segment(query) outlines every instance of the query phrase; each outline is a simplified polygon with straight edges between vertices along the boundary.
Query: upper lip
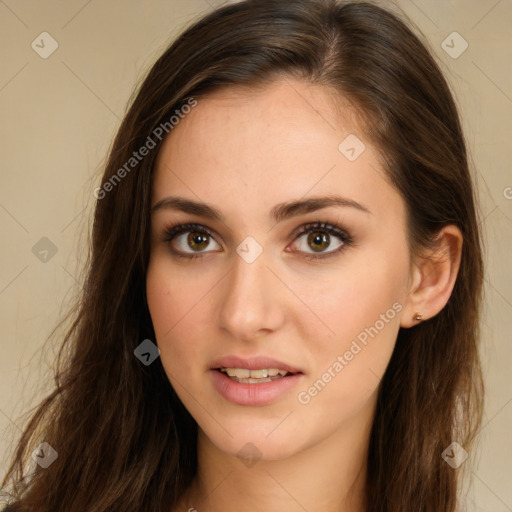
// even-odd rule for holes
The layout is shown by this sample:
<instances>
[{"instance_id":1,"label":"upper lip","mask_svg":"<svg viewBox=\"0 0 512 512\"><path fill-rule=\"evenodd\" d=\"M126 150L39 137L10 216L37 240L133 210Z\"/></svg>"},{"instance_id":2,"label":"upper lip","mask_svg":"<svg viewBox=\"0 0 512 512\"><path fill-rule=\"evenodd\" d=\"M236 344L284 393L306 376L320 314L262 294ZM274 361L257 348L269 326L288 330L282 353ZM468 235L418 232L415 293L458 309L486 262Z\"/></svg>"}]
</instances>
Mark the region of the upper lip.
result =
<instances>
[{"instance_id":1,"label":"upper lip","mask_svg":"<svg viewBox=\"0 0 512 512\"><path fill-rule=\"evenodd\" d=\"M247 358L243 358L238 356L232 355L220 358L213 363L211 369L228 368L240 368L252 370L263 369L280 369L292 373L303 373L302 370L278 360L264 356L256 356Z\"/></svg>"}]
</instances>

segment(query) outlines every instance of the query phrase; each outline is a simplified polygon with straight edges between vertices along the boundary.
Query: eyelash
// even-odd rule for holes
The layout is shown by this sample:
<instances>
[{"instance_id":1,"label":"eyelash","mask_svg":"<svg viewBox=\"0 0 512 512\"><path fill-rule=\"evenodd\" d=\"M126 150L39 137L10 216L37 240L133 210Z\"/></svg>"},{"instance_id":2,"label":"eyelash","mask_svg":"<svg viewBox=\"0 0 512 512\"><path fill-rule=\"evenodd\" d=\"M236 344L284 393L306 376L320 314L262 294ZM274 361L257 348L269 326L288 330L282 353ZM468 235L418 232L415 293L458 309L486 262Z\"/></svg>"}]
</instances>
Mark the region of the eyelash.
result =
<instances>
[{"instance_id":1,"label":"eyelash","mask_svg":"<svg viewBox=\"0 0 512 512\"><path fill-rule=\"evenodd\" d=\"M318 222L308 223L301 226L298 229L293 235L295 241L303 235L312 232L321 232L338 237L342 242L339 248L322 254L314 255L310 253L302 253L305 260L316 261L332 257L343 251L348 246L353 245L353 239L346 231L330 223L316 221ZM214 238L212 231L202 225L193 223L177 224L166 226L162 242L170 243L178 235L191 231L209 236ZM204 257L208 252L194 254L192 253L183 254L176 251L172 251L176 256L190 260Z\"/></svg>"}]
</instances>

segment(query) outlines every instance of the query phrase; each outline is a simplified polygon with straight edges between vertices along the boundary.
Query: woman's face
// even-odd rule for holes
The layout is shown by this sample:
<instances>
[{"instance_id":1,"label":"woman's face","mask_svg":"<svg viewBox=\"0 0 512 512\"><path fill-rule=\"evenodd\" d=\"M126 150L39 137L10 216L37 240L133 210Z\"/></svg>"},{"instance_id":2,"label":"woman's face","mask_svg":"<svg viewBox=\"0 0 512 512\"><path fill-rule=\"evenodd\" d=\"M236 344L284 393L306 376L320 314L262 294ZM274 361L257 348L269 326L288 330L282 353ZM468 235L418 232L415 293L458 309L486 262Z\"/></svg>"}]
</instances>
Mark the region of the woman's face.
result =
<instances>
[{"instance_id":1,"label":"woman's face","mask_svg":"<svg viewBox=\"0 0 512 512\"><path fill-rule=\"evenodd\" d=\"M234 455L249 448L264 459L278 459L292 455L358 425L368 425L373 416L377 390L392 353L400 324L401 311L409 293L411 260L407 245L405 204L397 192L386 180L376 152L342 107L340 118L324 89L289 78L258 90L227 88L200 99L195 107L175 126L161 148L154 171L151 254L147 278L147 298L164 369L178 395L198 424L201 432L221 451ZM189 224L169 240L168 227ZM282 376L274 370L291 371L292 375Z\"/></svg>"}]
</instances>

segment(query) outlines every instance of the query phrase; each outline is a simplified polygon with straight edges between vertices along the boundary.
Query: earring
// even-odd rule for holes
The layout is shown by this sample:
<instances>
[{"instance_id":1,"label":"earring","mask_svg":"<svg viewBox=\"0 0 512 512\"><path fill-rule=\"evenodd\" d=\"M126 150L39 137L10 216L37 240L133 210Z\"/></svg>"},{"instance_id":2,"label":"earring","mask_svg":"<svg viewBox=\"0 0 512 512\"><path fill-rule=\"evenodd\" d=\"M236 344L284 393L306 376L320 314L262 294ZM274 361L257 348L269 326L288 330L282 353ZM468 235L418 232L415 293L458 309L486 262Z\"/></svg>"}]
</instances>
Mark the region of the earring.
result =
<instances>
[{"instance_id":1,"label":"earring","mask_svg":"<svg viewBox=\"0 0 512 512\"><path fill-rule=\"evenodd\" d=\"M414 320L421 321L423 318L422 314L417 312L414 316Z\"/></svg>"}]
</instances>

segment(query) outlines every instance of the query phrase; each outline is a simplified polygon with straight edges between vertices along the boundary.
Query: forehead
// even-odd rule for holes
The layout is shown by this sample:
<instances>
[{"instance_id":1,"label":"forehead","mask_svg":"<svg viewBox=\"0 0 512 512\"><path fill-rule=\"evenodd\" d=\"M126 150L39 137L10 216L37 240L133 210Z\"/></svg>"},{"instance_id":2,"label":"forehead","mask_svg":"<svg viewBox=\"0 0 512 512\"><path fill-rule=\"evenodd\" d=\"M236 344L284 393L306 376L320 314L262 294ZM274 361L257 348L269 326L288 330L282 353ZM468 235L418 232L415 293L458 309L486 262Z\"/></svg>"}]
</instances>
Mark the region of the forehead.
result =
<instances>
[{"instance_id":1,"label":"forehead","mask_svg":"<svg viewBox=\"0 0 512 512\"><path fill-rule=\"evenodd\" d=\"M174 128L161 147L154 170L152 204L171 194L212 203L226 210L226 215L258 214L263 209L269 211L274 204L310 195L339 194L365 204L371 203L385 207L385 202L401 201L386 179L380 163L379 153L367 140L354 108L341 98L336 102L331 92L321 86L290 79L284 79L256 89L227 87L197 99L197 105Z\"/></svg>"}]
</instances>

